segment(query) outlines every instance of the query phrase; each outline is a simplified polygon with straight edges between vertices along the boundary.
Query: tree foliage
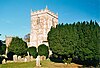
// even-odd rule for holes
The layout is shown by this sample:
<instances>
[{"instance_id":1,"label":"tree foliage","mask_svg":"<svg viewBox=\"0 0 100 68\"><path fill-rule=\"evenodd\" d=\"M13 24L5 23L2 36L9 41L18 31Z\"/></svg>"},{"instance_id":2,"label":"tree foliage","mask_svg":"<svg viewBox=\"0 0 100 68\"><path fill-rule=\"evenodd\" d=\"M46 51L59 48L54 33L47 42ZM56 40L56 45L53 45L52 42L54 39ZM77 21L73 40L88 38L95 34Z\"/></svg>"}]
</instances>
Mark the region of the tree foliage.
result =
<instances>
[{"instance_id":1,"label":"tree foliage","mask_svg":"<svg viewBox=\"0 0 100 68\"><path fill-rule=\"evenodd\" d=\"M45 44L42 44L38 46L38 55L43 56L44 56L48 57L49 53L48 45L47 47Z\"/></svg>"},{"instance_id":2,"label":"tree foliage","mask_svg":"<svg viewBox=\"0 0 100 68\"><path fill-rule=\"evenodd\" d=\"M3 44L1 39L0 42L0 46L4 45Z\"/></svg>"},{"instance_id":3,"label":"tree foliage","mask_svg":"<svg viewBox=\"0 0 100 68\"><path fill-rule=\"evenodd\" d=\"M30 34L28 34L24 36L24 40L27 42L30 42Z\"/></svg>"},{"instance_id":4,"label":"tree foliage","mask_svg":"<svg viewBox=\"0 0 100 68\"><path fill-rule=\"evenodd\" d=\"M96 21L95 22L91 20L90 22L85 21L83 22L79 22L71 24L64 24L66 25L60 24L56 26L58 27L54 28L53 26L48 34L48 40L50 48L53 52L54 53L63 57L64 58L69 59L67 58L72 58L73 60L76 59L80 60L83 64L89 64L91 61L91 64L97 65L95 64L99 63L100 55L100 50L99 52L100 48L100 27Z\"/></svg>"},{"instance_id":5,"label":"tree foliage","mask_svg":"<svg viewBox=\"0 0 100 68\"><path fill-rule=\"evenodd\" d=\"M9 47L8 48L8 52L13 52L14 54L22 56L27 54L27 43L22 40L22 38L14 37L13 37Z\"/></svg>"},{"instance_id":6,"label":"tree foliage","mask_svg":"<svg viewBox=\"0 0 100 68\"><path fill-rule=\"evenodd\" d=\"M5 54L6 48L6 46L3 42L2 44L2 40L0 40L0 55Z\"/></svg>"},{"instance_id":7,"label":"tree foliage","mask_svg":"<svg viewBox=\"0 0 100 68\"><path fill-rule=\"evenodd\" d=\"M0 45L0 55L5 54L6 49L6 45L4 43L1 47Z\"/></svg>"},{"instance_id":8,"label":"tree foliage","mask_svg":"<svg viewBox=\"0 0 100 68\"><path fill-rule=\"evenodd\" d=\"M36 58L38 54L36 48L37 47L29 47L28 50L29 54L35 58Z\"/></svg>"}]
</instances>

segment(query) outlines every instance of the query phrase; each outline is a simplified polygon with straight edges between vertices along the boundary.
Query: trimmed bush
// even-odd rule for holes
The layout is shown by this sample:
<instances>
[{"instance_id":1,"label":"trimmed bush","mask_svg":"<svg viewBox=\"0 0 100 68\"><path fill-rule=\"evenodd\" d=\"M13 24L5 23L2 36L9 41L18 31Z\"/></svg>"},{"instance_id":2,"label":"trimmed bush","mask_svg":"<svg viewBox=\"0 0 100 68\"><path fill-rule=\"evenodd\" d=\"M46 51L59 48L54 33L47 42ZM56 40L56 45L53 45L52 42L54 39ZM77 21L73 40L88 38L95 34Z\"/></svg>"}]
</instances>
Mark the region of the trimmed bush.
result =
<instances>
[{"instance_id":1,"label":"trimmed bush","mask_svg":"<svg viewBox=\"0 0 100 68\"><path fill-rule=\"evenodd\" d=\"M29 54L35 58L36 58L38 54L36 48L37 47L29 47L28 50Z\"/></svg>"},{"instance_id":2,"label":"trimmed bush","mask_svg":"<svg viewBox=\"0 0 100 68\"><path fill-rule=\"evenodd\" d=\"M47 47L45 44L41 44L38 48L38 55L42 56L46 56L46 59L48 57L49 53L48 45Z\"/></svg>"}]
</instances>

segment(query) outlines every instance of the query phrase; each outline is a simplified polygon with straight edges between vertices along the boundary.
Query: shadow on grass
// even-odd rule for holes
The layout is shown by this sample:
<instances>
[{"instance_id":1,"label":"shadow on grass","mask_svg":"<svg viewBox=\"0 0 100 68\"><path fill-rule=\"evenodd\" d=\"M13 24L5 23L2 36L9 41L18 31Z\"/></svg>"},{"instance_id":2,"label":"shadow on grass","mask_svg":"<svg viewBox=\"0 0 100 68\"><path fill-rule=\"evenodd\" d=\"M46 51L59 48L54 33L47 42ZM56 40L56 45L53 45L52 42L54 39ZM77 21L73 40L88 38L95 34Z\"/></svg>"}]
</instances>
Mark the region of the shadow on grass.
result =
<instances>
[{"instance_id":1,"label":"shadow on grass","mask_svg":"<svg viewBox=\"0 0 100 68\"><path fill-rule=\"evenodd\" d=\"M54 55L51 55L49 59L53 62L62 63L63 63L63 61L62 57L58 56L57 57L53 54Z\"/></svg>"}]
</instances>

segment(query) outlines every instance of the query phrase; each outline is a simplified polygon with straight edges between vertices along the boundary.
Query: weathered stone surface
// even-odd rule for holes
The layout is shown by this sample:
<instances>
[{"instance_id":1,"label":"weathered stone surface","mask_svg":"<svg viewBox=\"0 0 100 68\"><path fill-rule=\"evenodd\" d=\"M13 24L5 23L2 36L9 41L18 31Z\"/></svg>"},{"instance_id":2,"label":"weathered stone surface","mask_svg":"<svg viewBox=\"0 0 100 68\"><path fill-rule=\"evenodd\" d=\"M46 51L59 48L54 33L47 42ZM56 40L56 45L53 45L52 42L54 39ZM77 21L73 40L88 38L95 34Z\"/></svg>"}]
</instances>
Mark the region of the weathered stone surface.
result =
<instances>
[{"instance_id":1,"label":"weathered stone surface","mask_svg":"<svg viewBox=\"0 0 100 68\"><path fill-rule=\"evenodd\" d=\"M40 56L37 56L36 61L36 66L41 66L40 63Z\"/></svg>"},{"instance_id":2,"label":"weathered stone surface","mask_svg":"<svg viewBox=\"0 0 100 68\"><path fill-rule=\"evenodd\" d=\"M13 61L16 62L17 62L18 58L17 60L17 55L13 55Z\"/></svg>"}]
</instances>

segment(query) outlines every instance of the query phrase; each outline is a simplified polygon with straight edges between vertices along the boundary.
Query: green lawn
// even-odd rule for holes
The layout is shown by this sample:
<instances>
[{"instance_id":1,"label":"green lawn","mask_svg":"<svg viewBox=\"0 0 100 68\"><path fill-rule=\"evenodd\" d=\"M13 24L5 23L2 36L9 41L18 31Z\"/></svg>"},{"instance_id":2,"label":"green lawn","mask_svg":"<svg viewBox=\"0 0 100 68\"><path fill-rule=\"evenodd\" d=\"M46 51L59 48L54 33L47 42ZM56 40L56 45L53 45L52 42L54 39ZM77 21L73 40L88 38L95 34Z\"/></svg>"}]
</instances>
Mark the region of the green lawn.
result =
<instances>
[{"instance_id":1,"label":"green lawn","mask_svg":"<svg viewBox=\"0 0 100 68\"><path fill-rule=\"evenodd\" d=\"M31 68L35 67L35 61L31 62L18 62L14 63L13 61L13 63L1 64L0 63L0 68Z\"/></svg>"},{"instance_id":2,"label":"green lawn","mask_svg":"<svg viewBox=\"0 0 100 68\"><path fill-rule=\"evenodd\" d=\"M36 67L36 65L35 61L31 61L33 62L16 62L15 64L15 62L4 64L0 64L0 68L35 68L33 67L38 68L40 67ZM67 68L71 67L74 68L72 67L73 65L76 66L75 64L68 64L68 65L61 63L56 63L52 62L49 60L44 60L46 61L41 61L41 67L44 68Z\"/></svg>"}]
</instances>

